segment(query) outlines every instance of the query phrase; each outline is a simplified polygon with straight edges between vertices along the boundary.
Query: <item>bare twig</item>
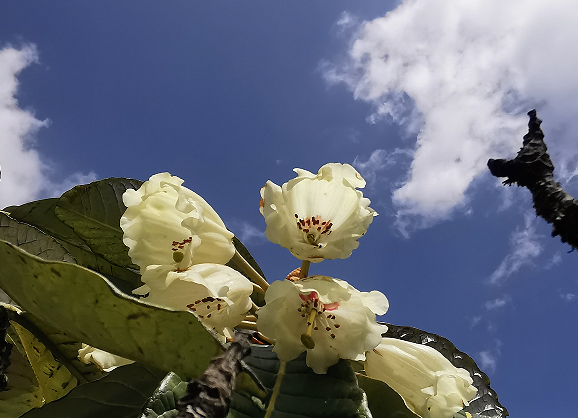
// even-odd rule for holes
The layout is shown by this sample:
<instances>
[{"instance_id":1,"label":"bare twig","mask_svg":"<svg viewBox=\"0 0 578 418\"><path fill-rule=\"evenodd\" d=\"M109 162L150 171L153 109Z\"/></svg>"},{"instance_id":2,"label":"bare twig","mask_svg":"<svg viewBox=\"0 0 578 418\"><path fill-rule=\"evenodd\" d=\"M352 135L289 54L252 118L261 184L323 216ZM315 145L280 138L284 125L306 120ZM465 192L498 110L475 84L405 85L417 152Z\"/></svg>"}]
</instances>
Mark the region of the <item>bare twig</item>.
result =
<instances>
[{"instance_id":1,"label":"bare twig","mask_svg":"<svg viewBox=\"0 0 578 418\"><path fill-rule=\"evenodd\" d=\"M568 244L574 249L578 249L578 201L562 189L559 183L555 182L553 176L554 166L547 151L547 147L544 141L544 135L540 127L542 121L537 117L535 109L528 112L529 118L529 132L524 136L523 146L513 160L491 159L487 163L491 173L497 177L506 177L503 184L508 185L515 184L529 189L532 194L536 214L540 216L553 225L552 236L559 235L562 241Z\"/></svg>"},{"instance_id":2,"label":"bare twig","mask_svg":"<svg viewBox=\"0 0 578 418\"><path fill-rule=\"evenodd\" d=\"M211 364L200 378L189 382L185 393L179 401L177 406L178 412L177 418L225 418L229 410L229 406L237 375L241 370L241 359L250 353L249 334L237 333L234 341L222 355L213 359Z\"/></svg>"}]
</instances>

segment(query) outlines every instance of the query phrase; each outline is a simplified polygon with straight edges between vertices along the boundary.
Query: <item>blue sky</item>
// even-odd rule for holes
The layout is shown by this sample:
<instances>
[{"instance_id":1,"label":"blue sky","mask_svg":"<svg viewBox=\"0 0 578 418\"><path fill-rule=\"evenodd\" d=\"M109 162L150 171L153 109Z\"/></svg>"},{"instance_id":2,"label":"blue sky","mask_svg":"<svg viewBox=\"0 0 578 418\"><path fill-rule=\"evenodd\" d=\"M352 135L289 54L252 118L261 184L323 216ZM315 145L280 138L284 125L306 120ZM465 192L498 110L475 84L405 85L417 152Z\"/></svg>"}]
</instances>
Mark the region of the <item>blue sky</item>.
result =
<instances>
[{"instance_id":1,"label":"blue sky","mask_svg":"<svg viewBox=\"0 0 578 418\"><path fill-rule=\"evenodd\" d=\"M578 86L574 48L576 6L568 2L486 1L417 0L400 3L383 1L254 2L132 1L90 2L5 2L0 8L0 207L59 194L77 183L115 176L142 179L164 170L185 179L185 185L203 196L250 249L270 281L282 278L299 264L287 251L267 241L263 235L265 224L258 211L259 189L269 179L280 185L294 176L294 166L314 171L327 162L353 163L369 182L363 191L379 214L350 258L313 265L310 273L331 275L349 281L361 290L380 289L390 300L390 310L381 320L421 328L448 338L479 363L512 416L537 417L575 413L569 402L578 383L578 363L575 359L578 289L576 253L550 236L550 227L534 216L528 191L503 187L484 170L487 158L514 157L526 130L526 112L536 106L556 168L556 175L570 193L576 194Z\"/></svg>"}]
</instances>

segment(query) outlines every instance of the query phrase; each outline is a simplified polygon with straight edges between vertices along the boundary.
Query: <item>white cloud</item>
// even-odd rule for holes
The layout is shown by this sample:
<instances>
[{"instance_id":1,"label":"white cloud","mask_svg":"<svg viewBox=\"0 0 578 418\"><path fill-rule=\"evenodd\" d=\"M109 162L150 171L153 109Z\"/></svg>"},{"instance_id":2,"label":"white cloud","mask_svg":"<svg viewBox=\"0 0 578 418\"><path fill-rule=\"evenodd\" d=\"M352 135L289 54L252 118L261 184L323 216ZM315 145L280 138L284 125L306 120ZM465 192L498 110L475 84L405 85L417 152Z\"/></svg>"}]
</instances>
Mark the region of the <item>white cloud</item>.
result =
<instances>
[{"instance_id":1,"label":"white cloud","mask_svg":"<svg viewBox=\"0 0 578 418\"><path fill-rule=\"evenodd\" d=\"M426 226L450 216L453 211L467 204L467 191L474 178L486 171L487 158L511 157L520 147L527 122L526 111L538 105L538 115L546 121L544 125L550 150L562 176L567 179L573 174L568 167L576 167L578 148L573 134L578 130L578 55L574 53L578 27L575 23L578 5L561 0L544 3L536 0L407 0L383 17L360 24L349 49L347 59L338 64L323 64L324 76L331 83L344 82L352 91L355 98L371 102L375 108L371 121L387 116L417 134L413 161L402 186L393 195L400 219L423 218L418 226Z\"/></svg>"},{"instance_id":2,"label":"white cloud","mask_svg":"<svg viewBox=\"0 0 578 418\"><path fill-rule=\"evenodd\" d=\"M577 295L572 293L562 294L561 292L560 297L561 299L567 302L570 302L576 299L577 297Z\"/></svg>"},{"instance_id":3,"label":"white cloud","mask_svg":"<svg viewBox=\"0 0 578 418\"><path fill-rule=\"evenodd\" d=\"M492 274L489 279L489 283L496 284L500 283L511 275L519 270L523 265L533 264L532 260L542 252L542 247L538 241L539 237L536 233L533 223L535 217L531 212L526 213L524 222L525 224L523 229L518 229L512 233L510 239L511 253L504 258L498 267Z\"/></svg>"},{"instance_id":4,"label":"white cloud","mask_svg":"<svg viewBox=\"0 0 578 418\"><path fill-rule=\"evenodd\" d=\"M411 151L400 149L395 149L393 152L389 152L383 149L375 149L368 159L364 161L358 156L356 156L352 164L362 175L370 186L375 183L378 179L382 177L384 171L392 167L403 158L411 155Z\"/></svg>"},{"instance_id":5,"label":"white cloud","mask_svg":"<svg viewBox=\"0 0 578 418\"><path fill-rule=\"evenodd\" d=\"M553 267L554 266L558 265L562 262L562 258L560 253L558 252L556 252L546 264L544 267L545 269L549 269Z\"/></svg>"},{"instance_id":6,"label":"white cloud","mask_svg":"<svg viewBox=\"0 0 578 418\"><path fill-rule=\"evenodd\" d=\"M497 298L491 301L487 301L484 306L487 310L491 310L503 307L508 303L512 300L511 299L508 295L504 295L503 297L499 298Z\"/></svg>"},{"instance_id":7,"label":"white cloud","mask_svg":"<svg viewBox=\"0 0 578 418\"><path fill-rule=\"evenodd\" d=\"M42 187L43 176L42 172L45 167L38 153L33 147L33 136L40 128L48 125L48 121L41 121L35 118L33 114L18 107L18 103L15 97L18 85L17 76L21 70L38 60L37 50L34 46L29 45L19 50L8 48L0 49L0 161L2 173L2 178L0 182L0 209L10 204L17 204L25 202L38 194Z\"/></svg>"},{"instance_id":8,"label":"white cloud","mask_svg":"<svg viewBox=\"0 0 578 418\"><path fill-rule=\"evenodd\" d=\"M494 348L482 351L478 353L479 359L480 369L486 373L491 373L495 372L498 358L500 357L501 353L502 342L498 339L496 339Z\"/></svg>"},{"instance_id":9,"label":"white cloud","mask_svg":"<svg viewBox=\"0 0 578 418\"><path fill-rule=\"evenodd\" d=\"M350 13L346 11L344 11L343 13L342 11L340 18L336 23L339 33L342 33L346 31L351 29L359 24L359 20L357 17Z\"/></svg>"},{"instance_id":10,"label":"white cloud","mask_svg":"<svg viewBox=\"0 0 578 418\"><path fill-rule=\"evenodd\" d=\"M476 316L472 318L471 317L470 325L470 329L474 328L475 326L479 324L482 318L482 316Z\"/></svg>"},{"instance_id":11,"label":"white cloud","mask_svg":"<svg viewBox=\"0 0 578 418\"><path fill-rule=\"evenodd\" d=\"M264 232L264 227L261 229L254 226L245 221L241 222L232 221L232 230L242 243L246 244L250 242L262 242L266 240Z\"/></svg>"},{"instance_id":12,"label":"white cloud","mask_svg":"<svg viewBox=\"0 0 578 418\"><path fill-rule=\"evenodd\" d=\"M480 369L486 373L492 373L495 371L497 363L497 359L495 355L494 355L489 351L483 351L479 353Z\"/></svg>"},{"instance_id":13,"label":"white cloud","mask_svg":"<svg viewBox=\"0 0 578 418\"><path fill-rule=\"evenodd\" d=\"M30 64L38 62L38 54L35 45L27 45L19 49L8 47L0 49L0 164L1 168L0 191L0 208L19 204L42 197L57 196L79 182L89 182L96 179L94 172L86 175L76 173L61 182L55 182L49 179L51 167L35 147L35 136L39 129L50 125L48 120L37 120L32 111L20 109L16 97L18 86L17 75Z\"/></svg>"}]
</instances>

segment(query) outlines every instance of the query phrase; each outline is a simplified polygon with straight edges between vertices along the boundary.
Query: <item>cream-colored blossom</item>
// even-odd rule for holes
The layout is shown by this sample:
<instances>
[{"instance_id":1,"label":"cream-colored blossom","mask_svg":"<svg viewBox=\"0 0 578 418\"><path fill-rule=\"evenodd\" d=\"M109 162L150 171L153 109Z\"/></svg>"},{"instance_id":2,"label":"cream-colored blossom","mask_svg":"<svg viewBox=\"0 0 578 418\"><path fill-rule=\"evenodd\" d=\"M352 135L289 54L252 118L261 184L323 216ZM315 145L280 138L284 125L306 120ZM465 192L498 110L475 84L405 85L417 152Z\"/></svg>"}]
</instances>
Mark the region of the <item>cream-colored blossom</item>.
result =
<instances>
[{"instance_id":1,"label":"cream-colored blossom","mask_svg":"<svg viewBox=\"0 0 578 418\"><path fill-rule=\"evenodd\" d=\"M364 235L376 212L369 207L370 202L357 188L365 187L365 181L353 167L347 164L329 163L320 168L317 175L305 170L296 168L297 177L282 185L282 188L269 180L261 190L261 201L260 210L265 219L267 227L265 233L269 240L286 248L298 259L319 262L325 259L347 258L359 244L357 240Z\"/></svg>"},{"instance_id":2,"label":"cream-colored blossom","mask_svg":"<svg viewBox=\"0 0 578 418\"><path fill-rule=\"evenodd\" d=\"M241 322L252 305L250 297L254 287L250 281L237 271L227 266L209 263L194 265L184 272L168 271L164 281L155 280L135 290L134 294L147 295L143 301L176 310L186 311L192 310L206 326L227 337L233 337L232 328Z\"/></svg>"},{"instance_id":3,"label":"cream-colored blossom","mask_svg":"<svg viewBox=\"0 0 578 418\"><path fill-rule=\"evenodd\" d=\"M341 358L359 360L365 359L364 353L378 345L381 340L381 334L387 330L387 326L376 324L375 315L387 312L388 302L385 296L378 292L372 292L371 296L352 287L344 281L324 276L314 276L294 281L275 281L268 289L265 295L266 305L258 310L257 328L265 335L275 340L274 350L280 359L290 361L307 349L307 365L317 373L324 373Z\"/></svg>"},{"instance_id":4,"label":"cream-colored blossom","mask_svg":"<svg viewBox=\"0 0 578 418\"><path fill-rule=\"evenodd\" d=\"M88 364L93 363L102 371L109 372L117 367L133 363L133 361L99 349L83 343L82 348L78 350L78 357L83 363Z\"/></svg>"},{"instance_id":5,"label":"cream-colored blossom","mask_svg":"<svg viewBox=\"0 0 578 418\"><path fill-rule=\"evenodd\" d=\"M123 241L129 248L129 255L135 264L139 265L145 283L149 281L145 275L160 274L159 279L163 280L163 272L174 271L184 271L193 264L208 263L224 264L230 260L235 251L232 241L233 234L227 230L219 216L203 198L185 187L181 186L183 180L168 173L155 174L137 190L127 190L123 195L123 201L127 208L120 222L124 235ZM147 270L150 265L156 267Z\"/></svg>"},{"instance_id":6,"label":"cream-colored blossom","mask_svg":"<svg viewBox=\"0 0 578 418\"><path fill-rule=\"evenodd\" d=\"M373 350L368 352L366 356L365 367L366 374L370 377L384 382L401 395L408 408L416 414L424 418L450 418L457 412L463 409L476 394L477 390L472 384L472 379L468 371L461 368L457 368L439 352L432 347L392 338L383 338L382 342Z\"/></svg>"}]
</instances>

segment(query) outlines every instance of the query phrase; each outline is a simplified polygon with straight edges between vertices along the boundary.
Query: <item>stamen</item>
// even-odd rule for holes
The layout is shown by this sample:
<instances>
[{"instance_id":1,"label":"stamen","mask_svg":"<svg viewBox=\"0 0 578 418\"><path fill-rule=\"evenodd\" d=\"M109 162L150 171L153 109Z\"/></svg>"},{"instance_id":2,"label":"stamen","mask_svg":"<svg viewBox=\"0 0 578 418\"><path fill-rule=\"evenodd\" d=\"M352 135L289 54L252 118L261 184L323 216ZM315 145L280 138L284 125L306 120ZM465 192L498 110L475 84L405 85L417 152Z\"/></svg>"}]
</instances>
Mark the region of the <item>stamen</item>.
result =
<instances>
[{"instance_id":1,"label":"stamen","mask_svg":"<svg viewBox=\"0 0 578 418\"><path fill-rule=\"evenodd\" d=\"M324 234L329 235L331 232L332 224L331 220L324 220L320 215L312 216L314 217L299 218L298 214L295 214L296 222L298 229L304 233L303 241L318 248L323 248L324 246L319 242Z\"/></svg>"},{"instance_id":2,"label":"stamen","mask_svg":"<svg viewBox=\"0 0 578 418\"><path fill-rule=\"evenodd\" d=\"M221 299L208 296L188 305L187 306L190 310L194 312L202 319L206 318L210 318L216 313L224 309L228 305ZM203 315L199 313L200 309L203 305L206 309L202 309Z\"/></svg>"}]
</instances>

